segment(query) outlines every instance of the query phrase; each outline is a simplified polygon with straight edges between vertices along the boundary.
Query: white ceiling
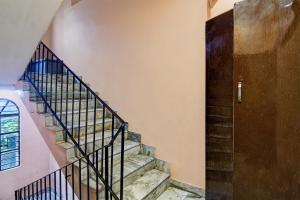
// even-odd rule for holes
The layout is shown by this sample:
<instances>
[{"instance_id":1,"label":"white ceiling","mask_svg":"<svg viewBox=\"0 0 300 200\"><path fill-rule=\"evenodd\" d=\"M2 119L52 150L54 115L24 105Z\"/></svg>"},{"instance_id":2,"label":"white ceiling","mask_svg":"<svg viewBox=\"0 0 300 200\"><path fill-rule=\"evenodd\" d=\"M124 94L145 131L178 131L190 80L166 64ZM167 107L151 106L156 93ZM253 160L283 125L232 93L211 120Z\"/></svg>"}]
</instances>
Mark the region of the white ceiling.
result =
<instances>
[{"instance_id":1,"label":"white ceiling","mask_svg":"<svg viewBox=\"0 0 300 200\"><path fill-rule=\"evenodd\" d=\"M63 0L1 0L0 3L0 85L14 84L19 79L30 59L38 43L50 24L52 19Z\"/></svg>"}]
</instances>

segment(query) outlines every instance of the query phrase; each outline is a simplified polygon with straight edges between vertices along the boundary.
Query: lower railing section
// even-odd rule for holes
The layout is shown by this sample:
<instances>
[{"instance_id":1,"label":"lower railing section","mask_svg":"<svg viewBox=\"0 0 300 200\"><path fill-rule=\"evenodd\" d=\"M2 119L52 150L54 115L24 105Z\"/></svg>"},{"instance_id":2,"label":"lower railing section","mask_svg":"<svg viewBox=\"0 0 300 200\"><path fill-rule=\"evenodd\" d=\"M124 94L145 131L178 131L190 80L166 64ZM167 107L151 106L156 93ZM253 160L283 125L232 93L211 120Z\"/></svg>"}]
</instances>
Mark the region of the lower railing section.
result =
<instances>
[{"instance_id":1,"label":"lower railing section","mask_svg":"<svg viewBox=\"0 0 300 200\"><path fill-rule=\"evenodd\" d=\"M83 200L96 199L94 200L104 199L108 200L113 199L120 199L123 195L123 182L120 181L119 186L113 185L113 181L110 177L117 175L112 173L113 166L111 164L112 157L109 155L113 146L109 143L105 148L104 152L105 158L103 159L104 163L104 170L103 174L97 175L95 174L95 170L87 164L87 159L83 157L37 180L20 189L15 191L15 200L55 200L59 199L70 200ZM95 158L96 167L96 171L101 171L100 160L101 162L101 149L99 149L87 156ZM124 138L125 129L121 128L120 131L122 138ZM120 172L120 176L123 176L123 170L121 167ZM113 191L113 187L117 188L117 193Z\"/></svg>"},{"instance_id":2,"label":"lower railing section","mask_svg":"<svg viewBox=\"0 0 300 200\"><path fill-rule=\"evenodd\" d=\"M45 112L51 113L57 122L57 126L62 129L65 141L73 143L77 149L81 158L74 162L30 184L16 191L16 200L27 199L98 199L111 200L109 199L123 200L124 149L125 131L127 125L123 119L115 112L86 84L55 55L46 45L41 42L38 46L29 64L24 73L23 80L29 82L36 94L36 100L44 102L45 108ZM120 177L119 186L115 187L113 179L117 172ZM110 140L105 142L103 135L110 131ZM102 143L97 142L96 136L102 135ZM115 151L120 152L118 159L115 159ZM94 181L94 187L90 188L90 181ZM75 107L76 102L79 108L76 112ZM101 111L101 116L99 116L99 108ZM116 169L116 166L120 166L120 169ZM116 165L118 161L120 165Z\"/></svg>"}]
</instances>

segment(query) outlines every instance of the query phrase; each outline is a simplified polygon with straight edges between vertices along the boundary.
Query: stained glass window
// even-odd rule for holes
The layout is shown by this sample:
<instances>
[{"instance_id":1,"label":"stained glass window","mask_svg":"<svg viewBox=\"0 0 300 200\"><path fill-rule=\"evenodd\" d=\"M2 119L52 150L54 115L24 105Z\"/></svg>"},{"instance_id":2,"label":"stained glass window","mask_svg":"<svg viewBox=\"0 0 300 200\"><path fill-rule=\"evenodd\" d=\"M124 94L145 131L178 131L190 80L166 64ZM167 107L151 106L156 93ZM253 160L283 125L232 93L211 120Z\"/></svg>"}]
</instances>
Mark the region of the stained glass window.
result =
<instances>
[{"instance_id":1,"label":"stained glass window","mask_svg":"<svg viewBox=\"0 0 300 200\"><path fill-rule=\"evenodd\" d=\"M5 170L16 167L20 165L20 125L19 121L20 121L19 109L15 103L7 99L0 99L0 171Z\"/></svg>"}]
</instances>

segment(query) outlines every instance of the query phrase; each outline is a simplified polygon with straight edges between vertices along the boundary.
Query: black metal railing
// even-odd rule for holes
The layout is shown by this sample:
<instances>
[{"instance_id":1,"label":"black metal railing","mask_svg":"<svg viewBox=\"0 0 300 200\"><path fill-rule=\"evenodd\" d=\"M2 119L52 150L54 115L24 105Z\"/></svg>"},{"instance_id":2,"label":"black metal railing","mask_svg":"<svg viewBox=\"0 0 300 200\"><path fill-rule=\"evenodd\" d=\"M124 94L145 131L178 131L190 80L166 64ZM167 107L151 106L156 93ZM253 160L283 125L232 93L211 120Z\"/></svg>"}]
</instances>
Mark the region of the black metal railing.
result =
<instances>
[{"instance_id":1,"label":"black metal railing","mask_svg":"<svg viewBox=\"0 0 300 200\"><path fill-rule=\"evenodd\" d=\"M71 195L76 196L80 199L90 199L94 195L97 200L102 195L105 200L111 199L122 200L123 196L124 153L124 146L125 134L127 123L115 112L71 70L42 42L40 42L33 56L24 73L23 78L30 86L36 94L29 97L44 104L44 111L52 114L63 135L64 140L73 143L79 153L78 160L20 189L15 192L16 199L33 199L37 197L45 197L45 199L69 199L61 197ZM57 176L62 177L64 174L66 187L62 188L62 183L57 181ZM90 189L90 179L96 182L96 188ZM120 178L117 183L113 179L117 172ZM82 170L88 170L83 178ZM82 179L86 178L86 182L82 183Z\"/></svg>"}]
</instances>

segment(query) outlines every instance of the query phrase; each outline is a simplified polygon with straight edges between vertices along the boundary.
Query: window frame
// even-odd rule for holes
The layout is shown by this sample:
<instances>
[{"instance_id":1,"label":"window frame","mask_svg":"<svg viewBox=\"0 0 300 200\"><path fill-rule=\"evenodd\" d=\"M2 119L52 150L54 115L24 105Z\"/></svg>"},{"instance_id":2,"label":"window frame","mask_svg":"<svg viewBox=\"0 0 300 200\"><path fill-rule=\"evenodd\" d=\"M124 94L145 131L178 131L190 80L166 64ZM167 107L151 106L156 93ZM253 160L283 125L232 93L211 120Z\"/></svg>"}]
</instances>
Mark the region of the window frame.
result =
<instances>
[{"instance_id":1,"label":"window frame","mask_svg":"<svg viewBox=\"0 0 300 200\"><path fill-rule=\"evenodd\" d=\"M17 142L18 146L15 148L10 150L4 151L3 152L0 147L0 151L0 172L14 169L20 166L21 164L21 144L20 125L20 110L17 104L13 101L9 99L4 98L0 98L0 101L7 101L6 105L0 110L0 146L1 148L1 138L4 134L5 135L17 134L18 144ZM4 117L18 117L17 130L12 132L1 133L1 126L2 118L6 118ZM4 168L1 166L6 166L1 164L1 158L5 153L9 153L11 152L17 152L18 157L18 161L15 161L16 165L12 167L2 169ZM17 110L17 113L13 113L3 114L2 113L8 105L9 103L13 104ZM8 165L13 164L11 163L7 164L5 165Z\"/></svg>"}]
</instances>

